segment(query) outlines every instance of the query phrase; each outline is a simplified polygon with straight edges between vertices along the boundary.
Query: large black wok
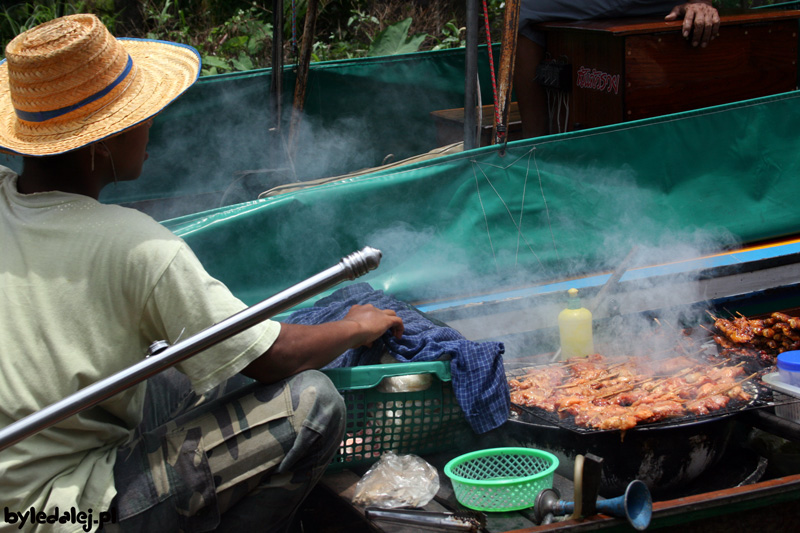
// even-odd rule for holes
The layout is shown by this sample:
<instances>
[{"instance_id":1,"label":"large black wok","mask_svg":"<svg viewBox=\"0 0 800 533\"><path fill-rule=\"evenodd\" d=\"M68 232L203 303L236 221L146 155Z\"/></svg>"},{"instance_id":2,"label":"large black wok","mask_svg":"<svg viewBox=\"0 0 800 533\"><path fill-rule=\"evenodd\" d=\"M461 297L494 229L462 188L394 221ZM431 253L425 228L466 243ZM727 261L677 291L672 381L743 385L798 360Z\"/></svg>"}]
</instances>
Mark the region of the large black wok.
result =
<instances>
[{"instance_id":1,"label":"large black wok","mask_svg":"<svg viewBox=\"0 0 800 533\"><path fill-rule=\"evenodd\" d=\"M604 458L600 488L601 495L617 495L624 492L629 483L635 479L643 481L655 496L665 495L694 481L710 468L717 464L725 453L740 414L773 405L774 401L769 390L753 380L743 385L751 398L748 402L732 401L726 408L704 415L689 415L653 423L642 423L628 430L596 430L578 426L566 418L534 408L514 406L511 417L504 427L508 439L518 445L544 449L556 455L560 459L559 474L571 478L575 456L590 453Z\"/></svg>"},{"instance_id":2,"label":"large black wok","mask_svg":"<svg viewBox=\"0 0 800 533\"><path fill-rule=\"evenodd\" d=\"M572 420L539 409L514 406L511 417L504 427L507 440L521 446L544 449L556 455L560 461L558 474L571 478L575 456L589 453L603 458L600 492L602 496L616 496L623 493L630 482L636 479L643 481L655 497L676 493L675 489L686 487L721 460L726 451L740 413L773 405L773 399L769 390L758 383L758 379L752 379L742 386L752 398L748 401L732 401L726 408L704 415L691 415L649 423L641 423L628 430L598 430L577 426ZM532 367L524 361L505 364L509 377L522 375Z\"/></svg>"},{"instance_id":3,"label":"large black wok","mask_svg":"<svg viewBox=\"0 0 800 533\"><path fill-rule=\"evenodd\" d=\"M525 412L514 414L503 427L507 440L517 445L547 450L559 457L559 474L571 478L576 456L591 453L603 458L600 494L609 498L625 492L626 487L634 479L642 480L656 497L692 482L721 459L727 448L735 427L735 419L732 414L675 423L670 425L640 426L624 431L576 432L550 423Z\"/></svg>"}]
</instances>

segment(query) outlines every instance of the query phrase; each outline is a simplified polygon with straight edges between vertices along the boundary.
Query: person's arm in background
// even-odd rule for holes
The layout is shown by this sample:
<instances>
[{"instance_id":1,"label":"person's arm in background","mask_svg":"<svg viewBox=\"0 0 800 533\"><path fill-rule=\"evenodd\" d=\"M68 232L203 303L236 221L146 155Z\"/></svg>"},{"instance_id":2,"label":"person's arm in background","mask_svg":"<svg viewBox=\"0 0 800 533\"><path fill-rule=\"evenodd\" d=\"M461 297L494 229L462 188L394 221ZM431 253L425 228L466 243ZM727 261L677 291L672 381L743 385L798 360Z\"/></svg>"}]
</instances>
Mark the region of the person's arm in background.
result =
<instances>
[{"instance_id":1,"label":"person's arm in background","mask_svg":"<svg viewBox=\"0 0 800 533\"><path fill-rule=\"evenodd\" d=\"M244 375L265 383L272 383L305 370L321 368L349 349L369 345L389 330L399 339L403 334L403 321L394 311L378 309L371 305L354 305L342 320L317 325L281 324L281 332L268 351L251 363L242 371Z\"/></svg>"},{"instance_id":2,"label":"person's arm in background","mask_svg":"<svg viewBox=\"0 0 800 533\"><path fill-rule=\"evenodd\" d=\"M711 40L719 35L720 19L717 9L712 6L711 0L690 0L689 2L676 6L665 18L666 21L673 21L683 17L683 22L682 31L684 38L689 39L691 38L692 46L697 46L706 47Z\"/></svg>"}]
</instances>

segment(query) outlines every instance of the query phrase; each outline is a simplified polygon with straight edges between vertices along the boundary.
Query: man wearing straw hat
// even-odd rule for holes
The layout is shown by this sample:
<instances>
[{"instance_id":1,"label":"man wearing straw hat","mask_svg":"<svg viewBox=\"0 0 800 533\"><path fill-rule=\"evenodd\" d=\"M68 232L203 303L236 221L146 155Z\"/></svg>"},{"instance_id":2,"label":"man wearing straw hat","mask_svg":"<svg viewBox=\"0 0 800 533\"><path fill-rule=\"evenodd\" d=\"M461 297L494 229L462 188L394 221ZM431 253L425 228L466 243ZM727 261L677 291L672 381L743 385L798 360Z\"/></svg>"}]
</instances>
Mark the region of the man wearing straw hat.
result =
<instances>
[{"instance_id":1,"label":"man wearing straw hat","mask_svg":"<svg viewBox=\"0 0 800 533\"><path fill-rule=\"evenodd\" d=\"M183 241L141 212L97 202L101 189L112 181L137 179L147 156L148 131L154 116L198 79L199 56L192 47L152 40L115 39L95 16L73 15L43 24L16 37L6 48L6 59L0 66L0 150L24 157L20 175L0 166L0 428L140 361L151 342L162 339L174 343L223 320L245 307L225 286L207 274ZM89 531L93 529L143 531L201 531L258 526L261 531L284 530L338 448L343 431L344 403L330 380L317 370L351 347L367 345L386 332L402 335L402 321L391 311L355 305L344 320L313 326L263 322L140 384L0 452L1 530Z\"/></svg>"}]
</instances>

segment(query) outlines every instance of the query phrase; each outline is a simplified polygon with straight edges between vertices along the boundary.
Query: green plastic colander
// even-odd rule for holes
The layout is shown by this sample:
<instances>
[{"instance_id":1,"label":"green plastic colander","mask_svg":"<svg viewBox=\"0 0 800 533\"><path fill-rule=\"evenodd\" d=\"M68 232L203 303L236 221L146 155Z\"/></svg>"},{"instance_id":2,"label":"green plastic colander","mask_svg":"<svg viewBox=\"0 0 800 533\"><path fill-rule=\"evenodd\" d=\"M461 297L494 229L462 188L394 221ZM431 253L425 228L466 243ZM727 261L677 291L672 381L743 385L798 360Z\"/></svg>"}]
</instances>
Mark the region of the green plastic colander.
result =
<instances>
[{"instance_id":1,"label":"green plastic colander","mask_svg":"<svg viewBox=\"0 0 800 533\"><path fill-rule=\"evenodd\" d=\"M444 471L451 481L456 498L464 506L474 510L503 512L523 509L532 507L539 492L544 489L552 487L554 473L559 463L557 457L549 452L530 448L509 447L489 449L468 453L455 458L446 464Z\"/></svg>"}]
</instances>

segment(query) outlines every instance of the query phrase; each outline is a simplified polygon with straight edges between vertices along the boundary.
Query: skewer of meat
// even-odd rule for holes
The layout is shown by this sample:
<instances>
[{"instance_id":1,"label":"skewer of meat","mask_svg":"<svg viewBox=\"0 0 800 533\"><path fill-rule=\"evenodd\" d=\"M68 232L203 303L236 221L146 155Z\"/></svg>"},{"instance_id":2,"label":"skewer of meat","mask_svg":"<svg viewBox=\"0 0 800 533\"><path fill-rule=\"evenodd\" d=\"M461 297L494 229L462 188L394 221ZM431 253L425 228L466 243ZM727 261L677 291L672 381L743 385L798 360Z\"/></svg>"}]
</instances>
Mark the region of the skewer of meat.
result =
<instances>
[{"instance_id":1,"label":"skewer of meat","mask_svg":"<svg viewBox=\"0 0 800 533\"><path fill-rule=\"evenodd\" d=\"M750 396L741 389L741 385L759 374L758 373L754 373L744 379L730 384L723 383L721 388L715 388L711 387L708 392L698 395L697 399L701 399L707 396L715 395L719 394L728 396L745 401L750 401ZM719 387L720 383L716 385Z\"/></svg>"}]
</instances>

